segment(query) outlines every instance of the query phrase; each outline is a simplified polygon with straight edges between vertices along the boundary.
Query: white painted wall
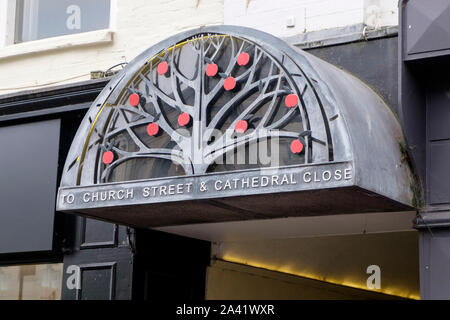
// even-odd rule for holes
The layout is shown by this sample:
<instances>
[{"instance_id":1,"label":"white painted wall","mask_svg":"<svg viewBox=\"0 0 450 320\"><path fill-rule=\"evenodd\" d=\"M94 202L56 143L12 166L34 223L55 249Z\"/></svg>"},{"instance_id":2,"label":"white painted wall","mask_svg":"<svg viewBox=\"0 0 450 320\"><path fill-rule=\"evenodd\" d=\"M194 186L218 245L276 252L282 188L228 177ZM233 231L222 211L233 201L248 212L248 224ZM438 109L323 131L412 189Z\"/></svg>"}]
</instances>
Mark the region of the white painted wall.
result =
<instances>
[{"instance_id":1,"label":"white painted wall","mask_svg":"<svg viewBox=\"0 0 450 320\"><path fill-rule=\"evenodd\" d=\"M112 28L114 32L108 41L108 34L98 32L46 39L4 47L0 37L0 95L11 92L38 88L48 84L53 85L86 80L90 78L90 71L97 70L105 70L117 63L130 60L155 43L179 32L203 25L223 24L223 0L200 0L197 8L197 0L113 0L115 8L112 19ZM5 21L0 19L0 30L2 30ZM4 12L0 5L0 18ZM23 54L28 51L34 51L33 53ZM61 48L55 50L55 45ZM77 43L76 47L71 45ZM1 2L10 0L0 0Z\"/></svg>"},{"instance_id":2,"label":"white painted wall","mask_svg":"<svg viewBox=\"0 0 450 320\"><path fill-rule=\"evenodd\" d=\"M257 28L280 37L286 37L293 36L299 33L346 26L361 23L365 23L369 25L378 27L392 25L396 25L398 20L397 15L398 11L397 6L398 0L278 0L274 1L260 0L224 0L224 24L239 25ZM295 26L288 26L288 23L295 20Z\"/></svg>"},{"instance_id":3,"label":"white painted wall","mask_svg":"<svg viewBox=\"0 0 450 320\"><path fill-rule=\"evenodd\" d=\"M392 26L398 24L398 0L364 0L364 23L372 27Z\"/></svg>"},{"instance_id":4,"label":"white painted wall","mask_svg":"<svg viewBox=\"0 0 450 320\"><path fill-rule=\"evenodd\" d=\"M305 32L362 23L377 27L397 24L397 0L224 0L112 0L111 29L107 30L46 39L13 45L14 7L15 0L0 0L0 94L90 79L90 72L96 70L105 70L119 62L130 61L141 52L157 42L178 32L203 25L222 24L242 25L260 29L281 37L286 37ZM287 23L293 24L288 28Z\"/></svg>"}]
</instances>

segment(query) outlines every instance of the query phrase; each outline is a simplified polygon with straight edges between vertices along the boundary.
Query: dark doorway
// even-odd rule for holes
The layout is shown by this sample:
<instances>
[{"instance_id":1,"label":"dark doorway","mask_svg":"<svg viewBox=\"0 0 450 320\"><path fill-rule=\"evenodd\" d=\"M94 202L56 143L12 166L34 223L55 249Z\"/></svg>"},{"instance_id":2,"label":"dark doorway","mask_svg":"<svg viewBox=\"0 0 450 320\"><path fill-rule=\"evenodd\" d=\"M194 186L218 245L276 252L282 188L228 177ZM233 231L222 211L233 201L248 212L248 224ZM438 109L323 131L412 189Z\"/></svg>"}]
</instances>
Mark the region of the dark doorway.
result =
<instances>
[{"instance_id":1,"label":"dark doorway","mask_svg":"<svg viewBox=\"0 0 450 320\"><path fill-rule=\"evenodd\" d=\"M206 269L210 262L210 242L203 241L179 236L152 230L140 229L135 229L135 260L133 282L133 300L163 300L167 299L189 301L200 300L205 298L205 289Z\"/></svg>"}]
</instances>

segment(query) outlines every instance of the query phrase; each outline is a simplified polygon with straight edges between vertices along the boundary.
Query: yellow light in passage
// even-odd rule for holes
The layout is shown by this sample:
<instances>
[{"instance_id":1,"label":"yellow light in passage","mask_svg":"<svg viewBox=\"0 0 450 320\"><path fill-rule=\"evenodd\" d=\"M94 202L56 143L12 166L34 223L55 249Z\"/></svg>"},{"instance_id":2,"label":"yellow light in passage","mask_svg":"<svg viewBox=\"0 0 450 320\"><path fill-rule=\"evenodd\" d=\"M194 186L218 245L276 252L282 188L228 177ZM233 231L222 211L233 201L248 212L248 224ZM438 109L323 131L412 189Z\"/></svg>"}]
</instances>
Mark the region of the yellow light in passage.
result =
<instances>
[{"instance_id":1,"label":"yellow light in passage","mask_svg":"<svg viewBox=\"0 0 450 320\"><path fill-rule=\"evenodd\" d=\"M288 268L278 267L269 264L263 263L229 255L224 255L223 260L229 262L241 264L249 266L263 269L287 274L324 282L368 291L372 291L376 292L400 297L410 299L420 300L420 296L416 294L412 293L407 293L402 290L393 289L389 289L371 290L364 286L359 283L351 281L345 280L341 280L326 278L320 276L315 274L309 273L299 272Z\"/></svg>"}]
</instances>

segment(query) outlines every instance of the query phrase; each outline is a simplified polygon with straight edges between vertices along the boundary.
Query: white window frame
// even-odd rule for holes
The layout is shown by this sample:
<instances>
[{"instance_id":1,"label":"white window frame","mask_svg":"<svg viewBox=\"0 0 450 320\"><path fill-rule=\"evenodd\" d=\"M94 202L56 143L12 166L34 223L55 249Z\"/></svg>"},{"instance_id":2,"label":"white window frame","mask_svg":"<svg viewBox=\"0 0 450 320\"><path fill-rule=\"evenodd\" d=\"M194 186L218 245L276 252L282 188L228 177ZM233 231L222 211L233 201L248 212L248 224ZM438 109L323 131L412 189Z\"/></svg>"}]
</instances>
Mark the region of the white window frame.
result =
<instances>
[{"instance_id":1,"label":"white window frame","mask_svg":"<svg viewBox=\"0 0 450 320\"><path fill-rule=\"evenodd\" d=\"M113 34L116 28L117 4L117 0L110 0L110 19L109 28L75 34L65 35L18 43L14 43L15 37L16 4L16 0L0 0L0 61L7 58L41 52L57 50L78 46L82 46L106 43L111 43L113 40Z\"/></svg>"},{"instance_id":2,"label":"white window frame","mask_svg":"<svg viewBox=\"0 0 450 320\"><path fill-rule=\"evenodd\" d=\"M16 4L16 0L0 0L0 48L14 43L15 23Z\"/></svg>"}]
</instances>

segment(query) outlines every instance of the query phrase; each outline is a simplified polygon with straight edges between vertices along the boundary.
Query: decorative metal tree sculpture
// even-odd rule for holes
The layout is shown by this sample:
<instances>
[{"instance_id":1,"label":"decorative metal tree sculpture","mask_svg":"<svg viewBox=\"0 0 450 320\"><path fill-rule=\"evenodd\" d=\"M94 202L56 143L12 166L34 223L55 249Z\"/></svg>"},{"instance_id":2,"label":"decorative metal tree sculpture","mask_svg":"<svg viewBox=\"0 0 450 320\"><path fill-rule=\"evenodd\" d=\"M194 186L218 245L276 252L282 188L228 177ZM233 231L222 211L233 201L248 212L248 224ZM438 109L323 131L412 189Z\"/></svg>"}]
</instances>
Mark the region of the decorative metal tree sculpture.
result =
<instances>
[{"instance_id":1,"label":"decorative metal tree sculpture","mask_svg":"<svg viewBox=\"0 0 450 320\"><path fill-rule=\"evenodd\" d=\"M144 227L322 214L359 213L367 211L389 211L410 210L412 174L402 160L398 145L403 141L401 127L392 112L372 90L355 77L267 33L246 27L217 25L206 26L176 34L151 46L136 57L108 83L94 101L80 125L68 153L58 193L57 210L81 213L110 221Z\"/></svg>"},{"instance_id":2,"label":"decorative metal tree sculpture","mask_svg":"<svg viewBox=\"0 0 450 320\"><path fill-rule=\"evenodd\" d=\"M300 91L289 73L282 64L257 45L246 39L217 34L209 34L196 37L168 48L147 62L122 93L119 104L114 107L100 137L99 158L97 172L99 181L121 181L173 175L197 174L252 167L250 163L230 164L222 159L228 154L275 139L279 147L280 165L305 163L311 151L311 134L306 109L302 100L302 94L307 88L307 83ZM314 141L326 145L321 140Z\"/></svg>"}]
</instances>

